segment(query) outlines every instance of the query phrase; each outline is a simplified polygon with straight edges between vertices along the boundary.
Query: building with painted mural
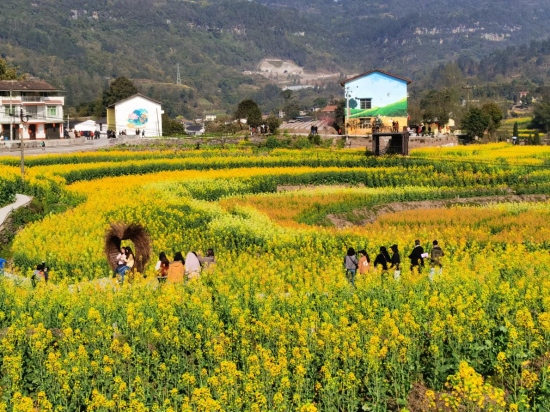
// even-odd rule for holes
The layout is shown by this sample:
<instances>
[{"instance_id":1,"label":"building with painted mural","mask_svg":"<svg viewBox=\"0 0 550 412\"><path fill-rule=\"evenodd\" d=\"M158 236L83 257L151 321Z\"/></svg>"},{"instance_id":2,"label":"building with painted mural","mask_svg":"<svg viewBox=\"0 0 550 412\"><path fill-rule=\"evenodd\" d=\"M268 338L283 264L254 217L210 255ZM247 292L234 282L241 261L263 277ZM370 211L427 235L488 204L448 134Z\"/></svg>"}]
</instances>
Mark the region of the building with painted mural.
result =
<instances>
[{"instance_id":1,"label":"building with painted mural","mask_svg":"<svg viewBox=\"0 0 550 412\"><path fill-rule=\"evenodd\" d=\"M61 91L46 82L39 80L27 80L23 81L5 80L0 82L0 99L2 103L0 111L1 140L8 140L44 140L59 139L63 137L63 115L64 97ZM23 111L24 121L21 121L21 110ZM13 130L10 132L10 125Z\"/></svg>"},{"instance_id":2,"label":"building with painted mural","mask_svg":"<svg viewBox=\"0 0 550 412\"><path fill-rule=\"evenodd\" d=\"M362 135L371 134L375 125L380 124L380 131L387 132L391 131L395 121L399 126L399 131L407 126L408 116L407 106L408 92L408 85L413 81L379 70L373 70L346 80L341 83L345 90L346 106L346 116L347 134L352 135Z\"/></svg>"},{"instance_id":3,"label":"building with painted mural","mask_svg":"<svg viewBox=\"0 0 550 412\"><path fill-rule=\"evenodd\" d=\"M138 131L141 136L145 131L145 137L153 137L162 136L162 116L163 112L161 103L146 96L140 94L136 94L112 105L107 108L107 126L109 130L115 131L117 135L123 132L127 135L131 136L137 134Z\"/></svg>"}]
</instances>

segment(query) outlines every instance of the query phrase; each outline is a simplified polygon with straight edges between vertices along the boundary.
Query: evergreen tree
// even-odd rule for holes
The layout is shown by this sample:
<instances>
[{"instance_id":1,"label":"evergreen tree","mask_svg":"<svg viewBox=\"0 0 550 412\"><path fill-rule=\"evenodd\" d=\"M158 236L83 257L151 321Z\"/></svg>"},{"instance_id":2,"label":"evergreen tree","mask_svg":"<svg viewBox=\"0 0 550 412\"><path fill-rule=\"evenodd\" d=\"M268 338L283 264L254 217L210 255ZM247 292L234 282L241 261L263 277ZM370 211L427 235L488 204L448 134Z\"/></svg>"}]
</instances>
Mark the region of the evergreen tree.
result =
<instances>
[{"instance_id":1,"label":"evergreen tree","mask_svg":"<svg viewBox=\"0 0 550 412\"><path fill-rule=\"evenodd\" d=\"M482 138L490 123L490 117L478 108L471 108L462 121L462 129L467 133L470 138L472 138L476 136Z\"/></svg>"},{"instance_id":2,"label":"evergreen tree","mask_svg":"<svg viewBox=\"0 0 550 412\"><path fill-rule=\"evenodd\" d=\"M256 102L250 99L248 99L240 102L234 117L238 120L243 119L247 119L247 124L252 127L256 127L262 124L262 115L259 107Z\"/></svg>"},{"instance_id":3,"label":"evergreen tree","mask_svg":"<svg viewBox=\"0 0 550 412\"><path fill-rule=\"evenodd\" d=\"M482 110L489 118L490 122L487 130L491 133L493 133L499 128L501 120L503 119L504 115L500 107L496 103L493 102L483 105Z\"/></svg>"},{"instance_id":4,"label":"evergreen tree","mask_svg":"<svg viewBox=\"0 0 550 412\"><path fill-rule=\"evenodd\" d=\"M519 129L518 122L515 122L513 128L513 136L520 138L519 137Z\"/></svg>"},{"instance_id":5,"label":"evergreen tree","mask_svg":"<svg viewBox=\"0 0 550 412\"><path fill-rule=\"evenodd\" d=\"M109 106L138 93L138 91L134 84L126 77L120 77L112 81L108 89L106 89L103 93L102 99L103 107L106 108Z\"/></svg>"}]
</instances>

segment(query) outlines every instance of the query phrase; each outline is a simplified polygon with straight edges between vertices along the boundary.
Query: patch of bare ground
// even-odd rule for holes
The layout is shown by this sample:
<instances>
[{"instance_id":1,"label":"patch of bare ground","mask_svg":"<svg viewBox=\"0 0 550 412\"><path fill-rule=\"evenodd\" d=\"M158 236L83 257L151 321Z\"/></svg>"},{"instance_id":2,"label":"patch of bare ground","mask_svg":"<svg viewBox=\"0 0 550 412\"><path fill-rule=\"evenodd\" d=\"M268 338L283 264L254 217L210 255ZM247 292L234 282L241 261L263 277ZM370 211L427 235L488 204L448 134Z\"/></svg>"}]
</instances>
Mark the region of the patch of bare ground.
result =
<instances>
[{"instance_id":1,"label":"patch of bare ground","mask_svg":"<svg viewBox=\"0 0 550 412\"><path fill-rule=\"evenodd\" d=\"M366 186L363 184L340 184L338 185L281 185L277 186L277 192L283 192L303 190L307 189L310 190L320 189L327 188L361 188Z\"/></svg>"},{"instance_id":2,"label":"patch of bare ground","mask_svg":"<svg viewBox=\"0 0 550 412\"><path fill-rule=\"evenodd\" d=\"M327 219L337 228L345 228L355 226L360 226L375 222L380 216L387 214L405 211L423 209L433 209L444 208L459 205L469 206L478 205L485 205L501 203L520 202L541 202L549 200L550 196L546 195L511 195L462 198L447 199L404 202L397 202L374 206L375 207L357 209L350 213L342 214L331 214L327 215Z\"/></svg>"}]
</instances>

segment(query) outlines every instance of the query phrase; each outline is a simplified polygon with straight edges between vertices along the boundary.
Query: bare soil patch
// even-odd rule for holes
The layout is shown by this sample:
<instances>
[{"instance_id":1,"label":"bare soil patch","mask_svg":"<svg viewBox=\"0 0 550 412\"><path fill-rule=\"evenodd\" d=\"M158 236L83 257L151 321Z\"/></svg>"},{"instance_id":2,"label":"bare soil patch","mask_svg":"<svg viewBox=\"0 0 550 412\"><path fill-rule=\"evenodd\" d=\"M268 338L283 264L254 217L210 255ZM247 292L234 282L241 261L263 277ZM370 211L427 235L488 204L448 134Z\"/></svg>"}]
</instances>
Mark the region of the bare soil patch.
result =
<instances>
[{"instance_id":1,"label":"bare soil patch","mask_svg":"<svg viewBox=\"0 0 550 412\"><path fill-rule=\"evenodd\" d=\"M345 228L355 226L360 226L375 222L378 217L387 214L405 211L421 209L431 209L444 208L459 205L469 206L476 205L485 205L501 203L520 202L541 202L549 200L550 196L546 195L515 195L511 194L504 196L494 196L432 200L404 202L397 202L374 206L375 207L357 209L350 213L342 214L331 214L327 215L327 219L337 228Z\"/></svg>"},{"instance_id":2,"label":"bare soil patch","mask_svg":"<svg viewBox=\"0 0 550 412\"><path fill-rule=\"evenodd\" d=\"M352 188L365 187L365 184L341 184L337 185L277 185L277 192L283 192L303 190L307 189L310 190L320 189L327 188Z\"/></svg>"}]
</instances>

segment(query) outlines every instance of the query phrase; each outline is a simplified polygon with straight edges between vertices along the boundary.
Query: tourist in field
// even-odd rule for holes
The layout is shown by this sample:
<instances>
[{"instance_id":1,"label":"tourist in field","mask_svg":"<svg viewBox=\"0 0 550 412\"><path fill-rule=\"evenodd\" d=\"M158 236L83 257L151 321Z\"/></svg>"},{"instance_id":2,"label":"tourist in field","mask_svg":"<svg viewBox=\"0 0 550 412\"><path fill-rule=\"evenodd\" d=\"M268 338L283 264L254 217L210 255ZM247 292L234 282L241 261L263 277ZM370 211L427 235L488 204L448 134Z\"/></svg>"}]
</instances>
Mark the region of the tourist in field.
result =
<instances>
[{"instance_id":1,"label":"tourist in field","mask_svg":"<svg viewBox=\"0 0 550 412\"><path fill-rule=\"evenodd\" d=\"M356 255L354 248L350 247L348 250L347 254L344 259L344 265L346 272L346 276L349 282L354 287L355 277L356 273L359 266L359 262Z\"/></svg>"},{"instance_id":2,"label":"tourist in field","mask_svg":"<svg viewBox=\"0 0 550 412\"><path fill-rule=\"evenodd\" d=\"M359 261L359 273L362 274L366 274L369 272L370 266L370 258L366 250L362 250L358 252L360 256Z\"/></svg>"},{"instance_id":3,"label":"tourist in field","mask_svg":"<svg viewBox=\"0 0 550 412\"><path fill-rule=\"evenodd\" d=\"M439 268L439 274L443 273L442 272L442 268L441 259L444 255L444 253L442 249L439 245L437 240L434 240L430 258L431 261L430 280L434 281L433 280L435 273L435 267L438 266Z\"/></svg>"},{"instance_id":4,"label":"tourist in field","mask_svg":"<svg viewBox=\"0 0 550 412\"><path fill-rule=\"evenodd\" d=\"M3 276L4 274L4 270L5 266L7 263L6 259L0 258L0 275Z\"/></svg>"},{"instance_id":5,"label":"tourist in field","mask_svg":"<svg viewBox=\"0 0 550 412\"><path fill-rule=\"evenodd\" d=\"M170 265L169 261L164 251L159 254L159 259L155 267L155 271L156 270L158 274L158 278L165 279L167 278L168 273Z\"/></svg>"},{"instance_id":6,"label":"tourist in field","mask_svg":"<svg viewBox=\"0 0 550 412\"><path fill-rule=\"evenodd\" d=\"M377 270L380 265L382 268L382 273L386 273L388 270L388 264L391 260L391 258L386 248L387 247L381 246L379 252L374 262L374 268Z\"/></svg>"},{"instance_id":7,"label":"tourist in field","mask_svg":"<svg viewBox=\"0 0 550 412\"><path fill-rule=\"evenodd\" d=\"M185 262L181 252L177 252L174 257L174 261L169 264L169 268L167 274L167 281L173 283L179 283L183 282L184 278L184 274L185 268L184 266Z\"/></svg>"},{"instance_id":8,"label":"tourist in field","mask_svg":"<svg viewBox=\"0 0 550 412\"><path fill-rule=\"evenodd\" d=\"M390 247L391 251L392 249L391 264L390 269L394 269L394 277L395 281L400 279L401 267L401 261L400 254L398 249L398 245L395 244Z\"/></svg>"},{"instance_id":9,"label":"tourist in field","mask_svg":"<svg viewBox=\"0 0 550 412\"><path fill-rule=\"evenodd\" d=\"M409 256L409 258L411 262L411 272L416 266L418 269L419 274L424 266L424 250L422 246L420 244L420 240L415 240L415 246L413 250Z\"/></svg>"},{"instance_id":10,"label":"tourist in field","mask_svg":"<svg viewBox=\"0 0 550 412\"><path fill-rule=\"evenodd\" d=\"M185 259L185 272L187 280L190 280L198 278L200 276L201 268L200 262L197 255L193 252L189 252Z\"/></svg>"},{"instance_id":11,"label":"tourist in field","mask_svg":"<svg viewBox=\"0 0 550 412\"><path fill-rule=\"evenodd\" d=\"M202 268L206 268L210 266L211 265L216 264L216 261L213 249L211 249L211 248L207 250L206 256L203 257L201 253L199 251L198 258L198 259L202 267Z\"/></svg>"},{"instance_id":12,"label":"tourist in field","mask_svg":"<svg viewBox=\"0 0 550 412\"><path fill-rule=\"evenodd\" d=\"M118 272L121 277L120 284L122 285L124 282L125 275L128 271L132 270L135 264L135 260L133 252L131 248L129 247L125 247L124 249L125 253L125 257L124 264L121 268L119 268Z\"/></svg>"},{"instance_id":13,"label":"tourist in field","mask_svg":"<svg viewBox=\"0 0 550 412\"><path fill-rule=\"evenodd\" d=\"M126 251L124 247L122 247L119 252L119 253L116 258L117 268L114 270L113 275L113 279L118 274L120 269L125 266L126 260Z\"/></svg>"}]
</instances>

